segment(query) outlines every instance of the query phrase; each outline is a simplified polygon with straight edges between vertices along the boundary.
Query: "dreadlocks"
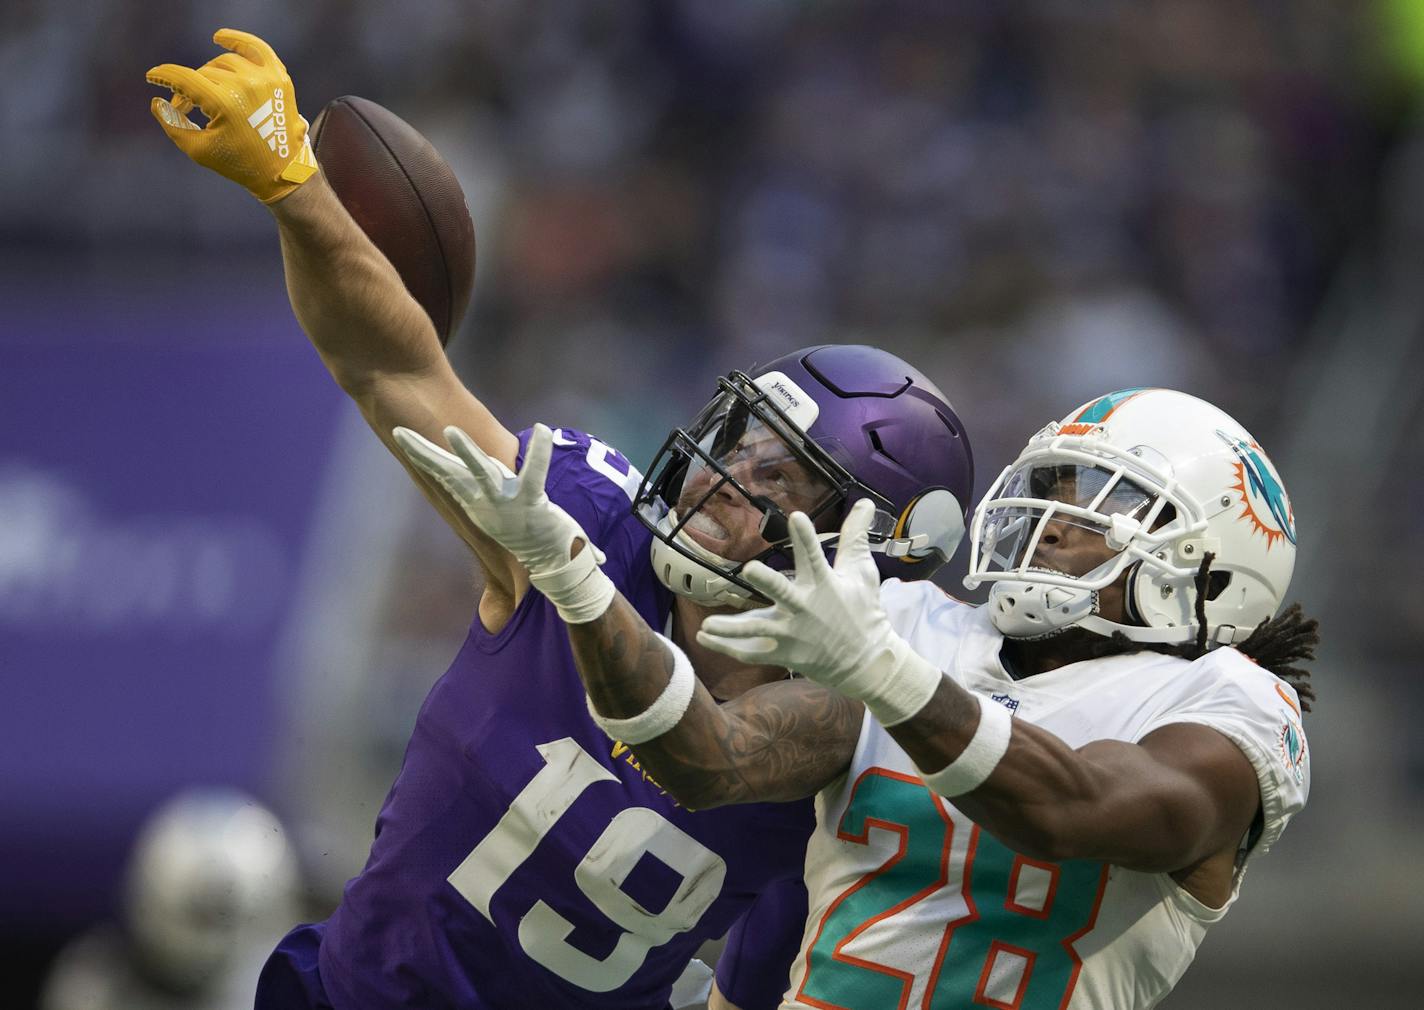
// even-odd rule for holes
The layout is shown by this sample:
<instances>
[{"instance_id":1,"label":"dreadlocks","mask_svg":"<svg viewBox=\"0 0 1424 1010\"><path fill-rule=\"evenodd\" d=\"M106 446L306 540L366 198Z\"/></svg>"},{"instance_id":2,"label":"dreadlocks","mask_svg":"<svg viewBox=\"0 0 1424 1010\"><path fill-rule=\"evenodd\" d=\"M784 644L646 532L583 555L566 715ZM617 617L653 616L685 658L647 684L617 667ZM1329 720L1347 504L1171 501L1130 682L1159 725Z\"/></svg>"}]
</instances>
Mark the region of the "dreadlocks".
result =
<instances>
[{"instance_id":1,"label":"dreadlocks","mask_svg":"<svg viewBox=\"0 0 1424 1010\"><path fill-rule=\"evenodd\" d=\"M1238 650L1287 683L1296 691L1304 711L1311 711L1311 701L1317 696L1309 683L1310 673L1297 664L1313 661L1319 640L1317 619L1305 617L1299 604L1295 602L1279 615L1262 621L1245 640L1235 646ZM1135 642L1119 631L1107 639L1101 639L1092 650L1092 659L1144 649L1190 660L1198 659L1209 650L1209 630L1204 606L1208 598L1210 566L1216 556L1208 551L1203 557L1194 580L1197 633L1194 641L1180 644Z\"/></svg>"}]
</instances>

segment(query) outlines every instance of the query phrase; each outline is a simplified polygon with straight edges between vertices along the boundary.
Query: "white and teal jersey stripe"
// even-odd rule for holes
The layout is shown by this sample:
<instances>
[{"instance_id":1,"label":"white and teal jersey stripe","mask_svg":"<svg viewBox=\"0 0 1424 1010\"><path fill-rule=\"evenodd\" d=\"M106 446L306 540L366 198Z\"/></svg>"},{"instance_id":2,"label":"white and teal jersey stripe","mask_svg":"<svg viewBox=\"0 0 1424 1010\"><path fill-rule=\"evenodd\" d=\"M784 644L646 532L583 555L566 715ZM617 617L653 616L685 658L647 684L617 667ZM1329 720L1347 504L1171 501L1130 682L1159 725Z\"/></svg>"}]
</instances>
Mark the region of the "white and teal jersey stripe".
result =
<instances>
[{"instance_id":1,"label":"white and teal jersey stripe","mask_svg":"<svg viewBox=\"0 0 1424 1010\"><path fill-rule=\"evenodd\" d=\"M910 760L879 725L867 716L849 773L817 798L818 826L806 853L811 912L784 1008L969 1010L983 1006L1008 1010L1132 1010L1156 1006L1186 970L1208 926L1222 917L1231 903L1213 910L1186 893L1166 874L1142 873L1091 861L1041 862L1017 855L921 783ZM1148 652L1079 663L1015 683L997 660L1001 638L980 610L955 603L927 583L890 583L882 594L893 623L921 654L934 659L962 684L1079 747L1095 739L1137 740L1163 725L1187 721L1209 724L1235 741L1251 761L1261 786L1266 825L1251 855L1267 850L1307 797L1310 767L1293 689L1229 648L1192 663Z\"/></svg>"}]
</instances>

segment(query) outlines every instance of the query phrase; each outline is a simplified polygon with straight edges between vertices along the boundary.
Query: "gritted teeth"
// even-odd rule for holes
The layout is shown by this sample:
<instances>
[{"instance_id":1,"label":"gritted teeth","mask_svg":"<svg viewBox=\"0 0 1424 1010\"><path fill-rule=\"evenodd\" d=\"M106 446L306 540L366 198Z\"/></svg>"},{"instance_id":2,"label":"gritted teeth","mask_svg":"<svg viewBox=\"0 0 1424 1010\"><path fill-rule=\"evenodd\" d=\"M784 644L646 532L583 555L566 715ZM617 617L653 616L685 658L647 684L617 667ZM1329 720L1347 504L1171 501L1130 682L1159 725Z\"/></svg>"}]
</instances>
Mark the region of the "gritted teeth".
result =
<instances>
[{"instance_id":1,"label":"gritted teeth","mask_svg":"<svg viewBox=\"0 0 1424 1010\"><path fill-rule=\"evenodd\" d=\"M1063 577L1076 580L1080 579L1081 576L1062 571L1058 569L1040 565L1032 565L1026 569L1026 573L1039 573Z\"/></svg>"},{"instance_id":2,"label":"gritted teeth","mask_svg":"<svg viewBox=\"0 0 1424 1010\"><path fill-rule=\"evenodd\" d=\"M725 540L729 538L729 531L723 526L714 520L704 512L700 511L693 514L686 522L683 530L692 530L714 539Z\"/></svg>"}]
</instances>

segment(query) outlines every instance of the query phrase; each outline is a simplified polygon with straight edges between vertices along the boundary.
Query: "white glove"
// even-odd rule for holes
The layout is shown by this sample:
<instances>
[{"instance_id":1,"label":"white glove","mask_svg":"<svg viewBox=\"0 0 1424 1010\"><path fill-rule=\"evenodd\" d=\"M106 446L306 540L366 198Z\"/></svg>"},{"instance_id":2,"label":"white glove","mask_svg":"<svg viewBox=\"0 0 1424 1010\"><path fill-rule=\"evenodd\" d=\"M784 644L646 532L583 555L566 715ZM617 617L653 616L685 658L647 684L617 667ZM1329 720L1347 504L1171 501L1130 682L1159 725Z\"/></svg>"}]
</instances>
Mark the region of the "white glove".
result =
<instances>
[{"instance_id":1,"label":"white glove","mask_svg":"<svg viewBox=\"0 0 1424 1010\"><path fill-rule=\"evenodd\" d=\"M408 428L396 427L392 436L410 462L437 482L481 531L510 552L529 572L532 584L550 600L567 623L587 623L604 614L616 592L612 582L597 567L606 559L574 518L546 496L545 485L553 441L549 427L536 423L530 437L523 466L518 475L484 452L460 427L445 427L445 438L458 455L453 455ZM585 548L572 558L574 545L581 540Z\"/></svg>"},{"instance_id":2,"label":"white glove","mask_svg":"<svg viewBox=\"0 0 1424 1010\"><path fill-rule=\"evenodd\" d=\"M879 599L879 573L869 551L867 534L875 510L871 502L862 499L852 508L841 529L834 568L828 563L809 517L799 511L790 515L789 526L796 564L794 581L755 560L740 572L742 578L773 603L774 607L706 617L696 637L701 644L747 663L782 665L865 704L883 725L892 726L913 716L931 699L942 677L941 672L917 654L894 632Z\"/></svg>"}]
</instances>

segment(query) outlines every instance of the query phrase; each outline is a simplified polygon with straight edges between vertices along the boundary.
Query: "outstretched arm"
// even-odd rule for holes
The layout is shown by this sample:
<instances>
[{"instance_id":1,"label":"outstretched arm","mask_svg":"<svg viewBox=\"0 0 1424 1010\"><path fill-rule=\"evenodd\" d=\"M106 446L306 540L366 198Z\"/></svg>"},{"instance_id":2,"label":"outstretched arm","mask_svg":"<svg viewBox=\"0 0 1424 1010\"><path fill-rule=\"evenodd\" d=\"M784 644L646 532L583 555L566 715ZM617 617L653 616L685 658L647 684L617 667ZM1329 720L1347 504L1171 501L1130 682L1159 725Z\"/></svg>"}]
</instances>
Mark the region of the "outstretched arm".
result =
<instances>
[{"instance_id":1,"label":"outstretched arm","mask_svg":"<svg viewBox=\"0 0 1424 1010\"><path fill-rule=\"evenodd\" d=\"M494 456L512 467L518 450L517 439L462 384L446 360L430 320L406 290L395 270L348 214L317 169L287 70L267 43L247 33L224 29L213 40L228 50L197 70L168 63L149 70L148 81L173 90L172 101L155 97L151 108L172 141L196 162L239 183L270 208L277 221L289 293L296 316L335 379L352 396L381 440L395 452L390 432L398 424L436 437L445 424L458 424ZM473 526L413 469L417 485L474 550L488 573L489 591L506 594L512 606L526 583L508 555ZM262 134L249 120L253 112L281 98L287 125L282 133ZM186 115L196 106L209 119L201 128Z\"/></svg>"},{"instance_id":2,"label":"outstretched arm","mask_svg":"<svg viewBox=\"0 0 1424 1010\"><path fill-rule=\"evenodd\" d=\"M953 797L955 805L1018 851L1043 859L1095 858L1144 872L1172 872L1189 868L1224 849L1233 848L1246 833L1261 801L1255 772L1238 746L1218 731L1202 725L1185 723L1161 727L1136 743L1101 739L1077 748L1028 721L1015 719L1007 750L982 785ZM979 726L981 705L989 705L945 677L924 710L888 730L931 781L965 751Z\"/></svg>"},{"instance_id":3,"label":"outstretched arm","mask_svg":"<svg viewBox=\"0 0 1424 1010\"><path fill-rule=\"evenodd\" d=\"M405 467L421 491L481 560L491 590L506 596L512 608L528 583L508 554L473 525L395 446L391 432L398 425L435 439L448 423L467 431L494 457L512 468L518 449L517 440L456 377L427 315L406 290L394 268L355 223L321 175L270 207L278 225L289 296L296 316L334 378L353 399L375 433Z\"/></svg>"},{"instance_id":4,"label":"outstretched arm","mask_svg":"<svg viewBox=\"0 0 1424 1010\"><path fill-rule=\"evenodd\" d=\"M468 432L491 456L512 468L518 451L517 440L455 376L429 318L405 288L394 268L354 222L323 177L319 176L270 207L278 226L289 294L297 318L335 379L356 401L378 436L393 449L391 430L400 425L434 438L448 424Z\"/></svg>"},{"instance_id":5,"label":"outstretched arm","mask_svg":"<svg viewBox=\"0 0 1424 1010\"><path fill-rule=\"evenodd\" d=\"M860 704L806 680L785 680L754 688L720 706L700 682L694 685L692 699L681 719L667 733L631 747L645 771L680 802L693 809L760 801L786 801L813 795L847 769L858 738L863 710ZM621 594L602 615L586 623L567 625L579 671L594 709L608 718L628 718L647 710L669 685L674 655Z\"/></svg>"},{"instance_id":6,"label":"outstretched arm","mask_svg":"<svg viewBox=\"0 0 1424 1010\"><path fill-rule=\"evenodd\" d=\"M896 634L878 600L876 570L865 545L869 508L854 507L842 530L834 569L819 551L811 522L798 512L789 520L798 565L794 581L753 562L742 576L777 605L770 610L707 618L698 641L747 662L782 662L851 697L860 698L912 758L929 785L1017 851L1045 859L1093 858L1144 871L1180 871L1233 848L1248 828L1261 801L1256 776L1246 756L1225 736L1203 725L1168 725L1138 742L1097 741L1075 749L1053 734L1022 720L954 683Z\"/></svg>"}]
</instances>

